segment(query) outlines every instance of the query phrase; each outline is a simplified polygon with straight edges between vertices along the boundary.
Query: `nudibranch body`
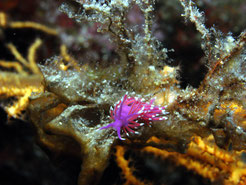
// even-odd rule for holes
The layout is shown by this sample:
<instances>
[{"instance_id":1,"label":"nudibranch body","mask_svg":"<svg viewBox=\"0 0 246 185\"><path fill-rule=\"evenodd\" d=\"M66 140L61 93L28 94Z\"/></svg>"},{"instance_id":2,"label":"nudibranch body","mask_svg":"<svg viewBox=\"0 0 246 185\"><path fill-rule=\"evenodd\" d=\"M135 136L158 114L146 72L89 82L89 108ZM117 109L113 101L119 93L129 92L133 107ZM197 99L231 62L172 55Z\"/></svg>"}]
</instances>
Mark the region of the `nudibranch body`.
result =
<instances>
[{"instance_id":1,"label":"nudibranch body","mask_svg":"<svg viewBox=\"0 0 246 185\"><path fill-rule=\"evenodd\" d=\"M138 127L144 125L144 123L149 124L153 121L160 120L165 120L168 118L163 115L166 115L165 107L161 107L154 105L153 106L154 99L150 100L150 102L145 102L139 99L132 97L127 97L127 95L125 95L121 101L115 105L114 110L111 106L110 115L110 119L114 120L114 122L109 124L104 127L99 128L102 129L106 129L111 127L115 129L117 132L119 139L124 140L121 136L121 129L123 129L128 136L128 132L134 133L138 133L132 129ZM140 119L143 123L137 123Z\"/></svg>"}]
</instances>

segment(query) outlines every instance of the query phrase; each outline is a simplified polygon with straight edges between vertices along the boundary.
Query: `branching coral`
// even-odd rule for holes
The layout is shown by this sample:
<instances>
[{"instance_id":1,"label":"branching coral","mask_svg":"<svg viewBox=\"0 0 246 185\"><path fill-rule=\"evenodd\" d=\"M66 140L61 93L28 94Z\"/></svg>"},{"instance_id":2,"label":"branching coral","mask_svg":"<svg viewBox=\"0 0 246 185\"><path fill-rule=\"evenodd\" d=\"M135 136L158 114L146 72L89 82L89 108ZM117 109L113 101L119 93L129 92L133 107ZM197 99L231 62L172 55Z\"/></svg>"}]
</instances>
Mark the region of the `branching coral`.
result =
<instances>
[{"instance_id":1,"label":"branching coral","mask_svg":"<svg viewBox=\"0 0 246 185\"><path fill-rule=\"evenodd\" d=\"M11 52L15 57L18 61L8 61L0 60L0 66L1 66L7 69L14 68L17 73L9 72L0 72L0 94L6 97L11 97L15 96L19 97L17 102L12 105L5 108L9 116L15 117L20 116L21 111L25 110L28 104L28 99L32 92L43 92L43 86L41 85L42 77L35 61L35 54L37 49L41 44L41 40L37 39L30 47L28 53L28 61L21 55L13 44L8 44L7 46ZM27 70L31 70L31 75L26 72ZM23 68L27 69L25 71Z\"/></svg>"},{"instance_id":2,"label":"branching coral","mask_svg":"<svg viewBox=\"0 0 246 185\"><path fill-rule=\"evenodd\" d=\"M142 148L141 151L145 153L145 157L150 154L154 155L157 159L159 157L164 160L172 161L175 165L180 166L184 166L187 170L191 170L205 178L209 179L216 184L223 184L227 185L236 184L240 185L245 184L245 167L246 167L244 163L241 159L241 152L229 152L222 149L216 146L212 134L208 137L203 139L197 136L193 137L185 153L184 154L174 151L169 148L164 148L168 146L168 141L163 141L153 138L148 142L156 145L154 146L147 146ZM134 176L128 161L133 160L134 159L125 159L124 156L125 150L123 146L116 146L116 161L121 169L125 179L126 177L126 184L135 184L135 182L141 184L138 179ZM162 144L162 150L156 146L161 146Z\"/></svg>"},{"instance_id":3,"label":"branching coral","mask_svg":"<svg viewBox=\"0 0 246 185\"><path fill-rule=\"evenodd\" d=\"M13 102L12 105L5 105L4 107L7 112L9 117L21 117L21 112L26 109L29 100L28 99L32 93L38 93L43 92L44 89L41 83L43 79L42 73L40 72L36 58L37 53L42 44L42 40L38 37L30 46L28 49L26 59L20 52L13 43L7 43L6 47L16 60L11 61L3 59L0 59L0 67L2 67L2 71L0 73L0 94L2 99L13 97L15 97L19 100ZM8 29L32 29L40 31L45 33L49 35L57 36L57 30L38 23L29 21L25 22L19 21L14 21L8 20L7 14L3 12L0 12L0 28L5 30ZM68 55L66 46L61 44L60 50L61 56L63 60L60 60L59 64L62 70L67 69L70 65L77 69L76 67L77 63L75 61L72 57Z\"/></svg>"},{"instance_id":4,"label":"branching coral","mask_svg":"<svg viewBox=\"0 0 246 185\"><path fill-rule=\"evenodd\" d=\"M37 51L40 47L42 43L41 39L37 38L30 46L27 52L27 58L26 60L18 50L15 45L11 43L7 43L6 46L10 52L14 57L16 61L12 61L0 60L0 66L5 70L0 72L0 93L4 98L13 97L17 97L18 100L11 105L5 106L5 109L10 117L19 117L24 109L25 110L28 104L28 99L32 92L38 93L43 91L43 87L41 84L42 76L35 60ZM42 31L48 34L57 35L57 30L49 28L43 25L33 22L16 22L8 20L7 16L4 12L0 12L0 25L2 29L21 29L30 28ZM10 71L14 68L14 72Z\"/></svg>"},{"instance_id":5,"label":"branching coral","mask_svg":"<svg viewBox=\"0 0 246 185\"><path fill-rule=\"evenodd\" d=\"M132 170L129 166L129 164L130 160L125 159L124 156L125 152L125 148L122 146L118 145L117 147L116 145L116 161L118 165L122 170L122 175L123 173L124 177L126 180L125 184L128 185L126 184L130 184L143 185L147 183L142 182L136 178L133 174Z\"/></svg>"}]
</instances>

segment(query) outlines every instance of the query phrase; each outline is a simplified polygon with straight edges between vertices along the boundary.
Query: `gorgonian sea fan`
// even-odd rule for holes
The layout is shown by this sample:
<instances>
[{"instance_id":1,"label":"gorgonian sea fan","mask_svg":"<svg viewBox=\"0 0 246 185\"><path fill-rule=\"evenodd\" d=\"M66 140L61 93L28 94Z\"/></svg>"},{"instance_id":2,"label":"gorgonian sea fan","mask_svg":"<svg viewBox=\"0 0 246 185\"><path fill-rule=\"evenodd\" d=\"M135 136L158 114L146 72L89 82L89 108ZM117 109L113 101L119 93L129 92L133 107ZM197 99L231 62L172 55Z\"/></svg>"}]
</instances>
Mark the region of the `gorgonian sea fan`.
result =
<instances>
[{"instance_id":1,"label":"gorgonian sea fan","mask_svg":"<svg viewBox=\"0 0 246 185\"><path fill-rule=\"evenodd\" d=\"M114 122L109 124L106 126L99 128L102 129L106 129L111 127L115 129L117 132L119 139L124 140L121 136L121 129L123 129L128 136L128 132L134 133L138 133L132 129L141 126L145 123L149 125L152 121L162 120L166 120L168 118L164 116L168 113L164 110L165 108L166 107L161 107L154 105L153 104L153 103L155 99L153 99L148 102L143 102L142 100L132 97L127 97L127 95L125 95L122 100L117 103L114 108L114 110L111 106L110 113L110 119L114 120ZM141 121L144 123L139 123L139 121Z\"/></svg>"}]
</instances>

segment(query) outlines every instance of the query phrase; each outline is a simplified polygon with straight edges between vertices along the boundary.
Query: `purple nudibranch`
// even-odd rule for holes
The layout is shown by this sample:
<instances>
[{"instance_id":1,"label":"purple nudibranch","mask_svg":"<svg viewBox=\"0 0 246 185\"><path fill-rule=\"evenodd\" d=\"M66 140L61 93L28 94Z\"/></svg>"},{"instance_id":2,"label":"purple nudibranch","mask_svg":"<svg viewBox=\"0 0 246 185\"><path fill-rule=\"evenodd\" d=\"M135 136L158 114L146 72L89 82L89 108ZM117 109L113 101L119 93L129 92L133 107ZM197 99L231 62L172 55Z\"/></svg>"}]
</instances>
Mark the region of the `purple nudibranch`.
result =
<instances>
[{"instance_id":1,"label":"purple nudibranch","mask_svg":"<svg viewBox=\"0 0 246 185\"><path fill-rule=\"evenodd\" d=\"M142 100L132 97L127 97L127 95L124 95L123 99L116 104L113 110L111 106L110 113L110 119L114 120L114 122L109 124L106 126L99 128L102 129L106 129L111 127L115 129L117 132L119 139L124 140L126 140L125 139L121 137L121 129L123 129L128 136L128 132L134 133L138 133L132 129L136 127L142 126L145 123L149 125L152 121L162 120L166 120L168 118L165 116L168 112L165 111L165 107L160 107L153 104L153 103L155 99L152 99L148 102L143 102ZM143 123L137 123L140 119Z\"/></svg>"}]
</instances>

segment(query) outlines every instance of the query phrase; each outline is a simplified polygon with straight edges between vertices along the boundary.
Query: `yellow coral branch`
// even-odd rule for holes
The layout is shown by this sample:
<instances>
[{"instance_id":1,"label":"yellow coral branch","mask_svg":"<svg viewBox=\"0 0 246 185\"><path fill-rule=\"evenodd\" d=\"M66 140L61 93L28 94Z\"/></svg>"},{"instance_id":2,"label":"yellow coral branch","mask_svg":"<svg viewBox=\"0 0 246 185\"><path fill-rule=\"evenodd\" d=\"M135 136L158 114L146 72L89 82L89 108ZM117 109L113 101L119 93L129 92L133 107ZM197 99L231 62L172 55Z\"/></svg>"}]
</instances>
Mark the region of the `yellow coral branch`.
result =
<instances>
[{"instance_id":1,"label":"yellow coral branch","mask_svg":"<svg viewBox=\"0 0 246 185\"><path fill-rule=\"evenodd\" d=\"M78 71L80 71L80 67L78 66L78 62L72 57L68 54L67 48L66 45L62 44L60 47L61 56L62 56L65 61L69 63L72 67Z\"/></svg>"},{"instance_id":2,"label":"yellow coral branch","mask_svg":"<svg viewBox=\"0 0 246 185\"><path fill-rule=\"evenodd\" d=\"M56 30L48 27L41 24L40 24L33 22L27 21L25 22L11 22L9 25L9 27L16 29L25 28L31 28L42 31L48 34L52 35L56 35L58 34Z\"/></svg>"},{"instance_id":3,"label":"yellow coral branch","mask_svg":"<svg viewBox=\"0 0 246 185\"><path fill-rule=\"evenodd\" d=\"M9 49L16 59L20 62L25 66L28 67L29 66L27 61L20 53L15 46L11 43L10 43L8 44L7 45L8 49Z\"/></svg>"},{"instance_id":4,"label":"yellow coral branch","mask_svg":"<svg viewBox=\"0 0 246 185\"><path fill-rule=\"evenodd\" d=\"M41 85L42 77L41 75L24 75L23 73L19 74L7 72L1 72L0 75L0 94L6 96L6 97L21 96L12 106L9 106L5 108L9 116L16 117L25 109L28 103L28 98L31 94L33 92L42 92L43 90L43 86Z\"/></svg>"},{"instance_id":5,"label":"yellow coral branch","mask_svg":"<svg viewBox=\"0 0 246 185\"><path fill-rule=\"evenodd\" d=\"M41 39L36 39L34 43L29 47L28 52L28 58L27 56L29 63L29 69L31 69L34 74L39 74L40 72L40 71L36 63L35 58L36 51L40 46L42 43Z\"/></svg>"},{"instance_id":6,"label":"yellow coral branch","mask_svg":"<svg viewBox=\"0 0 246 185\"><path fill-rule=\"evenodd\" d=\"M31 28L34 29L39 30L48 34L53 35L57 35L58 33L56 29L50 28L44 25L37 23L29 21L22 22L20 21L15 21L9 22L7 21L7 17L6 13L2 12L0 12L0 26L3 27L9 27L15 29Z\"/></svg>"},{"instance_id":7,"label":"yellow coral branch","mask_svg":"<svg viewBox=\"0 0 246 185\"><path fill-rule=\"evenodd\" d=\"M32 92L32 90L30 89L26 91L25 95L18 99L19 100L12 105L13 106L7 107L4 109L7 111L8 115L15 117L17 117L21 112L22 111L25 109L28 103L28 99Z\"/></svg>"},{"instance_id":8,"label":"yellow coral branch","mask_svg":"<svg viewBox=\"0 0 246 185\"><path fill-rule=\"evenodd\" d=\"M187 169L192 170L206 178L208 178L212 180L213 181L215 180L219 173L219 169L215 167L211 166L207 164L200 163L199 161L196 161L186 155L175 152L171 152L153 147L152 146L148 146L143 149L143 151L150 153L152 153L156 156L160 156L163 159L172 158L170 159L178 165L182 165L186 167Z\"/></svg>"},{"instance_id":9,"label":"yellow coral branch","mask_svg":"<svg viewBox=\"0 0 246 185\"><path fill-rule=\"evenodd\" d=\"M41 92L43 91L43 87L41 86L37 87L33 86L27 86L29 87L21 88L12 88L0 87L0 90L1 94L6 94L9 96L18 96L18 95L22 96L11 106L6 107L5 109L7 112L9 116L13 117L17 117L21 112L21 111L25 110L28 104L28 99L32 92Z\"/></svg>"},{"instance_id":10,"label":"yellow coral branch","mask_svg":"<svg viewBox=\"0 0 246 185\"><path fill-rule=\"evenodd\" d=\"M21 88L13 87L9 88L5 87L0 87L0 94L6 95L7 97L18 96L24 96L29 89L35 89L35 87L33 86L27 86L29 87Z\"/></svg>"},{"instance_id":11,"label":"yellow coral branch","mask_svg":"<svg viewBox=\"0 0 246 185\"><path fill-rule=\"evenodd\" d=\"M4 12L0 12L0 26L2 27L6 27L7 23L7 16Z\"/></svg>"},{"instance_id":12,"label":"yellow coral branch","mask_svg":"<svg viewBox=\"0 0 246 185\"><path fill-rule=\"evenodd\" d=\"M167 159L171 160L177 164L184 166L188 169L194 171L205 178L209 178L211 181L215 181L217 179L223 178L224 185L242 185L246 180L246 166L244 162L240 160L241 153L231 153L220 148L214 143L214 139L211 134L208 138L202 139L201 137L195 136L192 140L188 147L187 152L183 154L176 152L172 152L162 149L157 148L150 146L143 148L142 151L154 154L154 155L162 158L163 159Z\"/></svg>"},{"instance_id":13,"label":"yellow coral branch","mask_svg":"<svg viewBox=\"0 0 246 185\"><path fill-rule=\"evenodd\" d=\"M133 174L130 168L129 167L129 160L126 160L124 157L125 152L125 148L122 146L116 146L116 161L118 165L122 170L122 174L123 174L126 180L125 185L142 185L146 184L142 182L137 179Z\"/></svg>"},{"instance_id":14,"label":"yellow coral branch","mask_svg":"<svg viewBox=\"0 0 246 185\"><path fill-rule=\"evenodd\" d=\"M15 62L9 61L0 60L0 66L4 67L5 68L13 68L19 73L23 73L21 74L27 75L27 74L23 69L22 64L21 66L19 62Z\"/></svg>"},{"instance_id":15,"label":"yellow coral branch","mask_svg":"<svg viewBox=\"0 0 246 185\"><path fill-rule=\"evenodd\" d=\"M235 160L234 156L222 149L221 149L215 145L210 146L207 142L206 144L205 141L200 138L202 137L193 137L192 141L189 146L188 152L191 152L191 148L192 150L197 149L199 151L205 152L211 155L224 162L225 163L231 163L235 161Z\"/></svg>"},{"instance_id":16,"label":"yellow coral branch","mask_svg":"<svg viewBox=\"0 0 246 185\"><path fill-rule=\"evenodd\" d=\"M35 59L37 50L40 46L42 43L41 39L36 39L33 44L29 47L28 52L27 60L22 56L15 46L11 43L7 45L8 48L18 61L26 67L35 74L41 74L39 69L36 63ZM0 65L7 68L12 67L16 69L18 73L27 73L23 71L22 68L18 62L13 62L3 61L4 60L0 61Z\"/></svg>"}]
</instances>

